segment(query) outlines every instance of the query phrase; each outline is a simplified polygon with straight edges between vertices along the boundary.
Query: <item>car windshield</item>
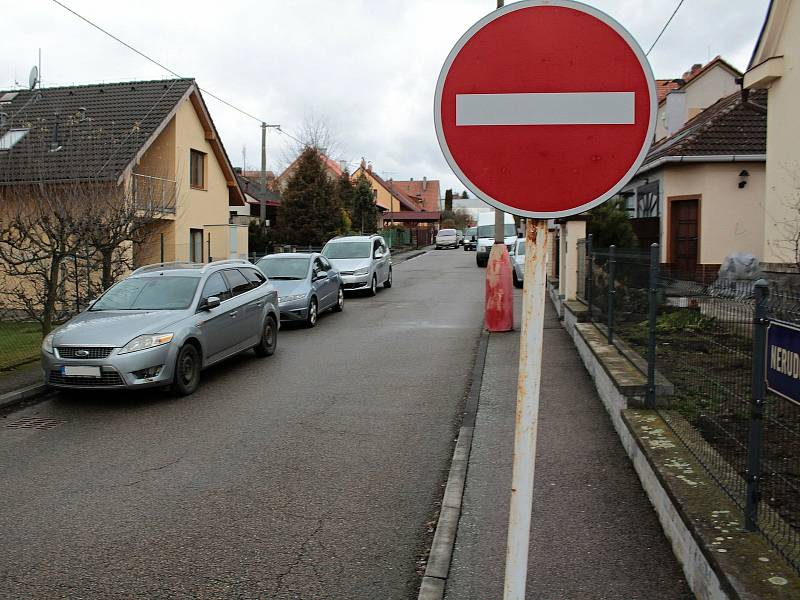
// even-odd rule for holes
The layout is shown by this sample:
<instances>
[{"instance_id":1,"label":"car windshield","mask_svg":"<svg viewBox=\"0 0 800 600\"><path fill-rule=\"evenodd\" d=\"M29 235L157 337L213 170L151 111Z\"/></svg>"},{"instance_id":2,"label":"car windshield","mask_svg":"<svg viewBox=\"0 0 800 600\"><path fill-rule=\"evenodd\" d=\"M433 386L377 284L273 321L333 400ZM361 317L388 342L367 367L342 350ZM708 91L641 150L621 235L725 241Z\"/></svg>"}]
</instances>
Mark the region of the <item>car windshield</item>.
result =
<instances>
[{"instance_id":1,"label":"car windshield","mask_svg":"<svg viewBox=\"0 0 800 600\"><path fill-rule=\"evenodd\" d=\"M186 309L191 306L199 281L198 277L155 276L130 278L120 282L111 288L91 307L90 311L119 310L177 310Z\"/></svg>"},{"instance_id":2,"label":"car windshield","mask_svg":"<svg viewBox=\"0 0 800 600\"><path fill-rule=\"evenodd\" d=\"M452 236L456 235L456 231L453 229L444 229L440 230L439 234L443 236Z\"/></svg>"},{"instance_id":3,"label":"car windshield","mask_svg":"<svg viewBox=\"0 0 800 600\"><path fill-rule=\"evenodd\" d=\"M282 280L298 280L303 279L307 276L310 258L308 257L285 258L281 257L267 257L260 260L257 264L259 268L269 279Z\"/></svg>"},{"instance_id":4,"label":"car windshield","mask_svg":"<svg viewBox=\"0 0 800 600\"><path fill-rule=\"evenodd\" d=\"M472 236L476 235L477 231L477 227L467 228L466 235L468 236Z\"/></svg>"},{"instance_id":5,"label":"car windshield","mask_svg":"<svg viewBox=\"0 0 800 600\"><path fill-rule=\"evenodd\" d=\"M483 238L494 238L495 234L495 229L494 225L485 225L478 227L478 237ZM516 229L515 225L511 223L504 224L504 237L516 237Z\"/></svg>"},{"instance_id":6,"label":"car windshield","mask_svg":"<svg viewBox=\"0 0 800 600\"><path fill-rule=\"evenodd\" d=\"M325 246L322 252L323 255L330 259L340 259L369 258L371 255L371 242L367 241L344 241L340 242L330 243Z\"/></svg>"}]
</instances>

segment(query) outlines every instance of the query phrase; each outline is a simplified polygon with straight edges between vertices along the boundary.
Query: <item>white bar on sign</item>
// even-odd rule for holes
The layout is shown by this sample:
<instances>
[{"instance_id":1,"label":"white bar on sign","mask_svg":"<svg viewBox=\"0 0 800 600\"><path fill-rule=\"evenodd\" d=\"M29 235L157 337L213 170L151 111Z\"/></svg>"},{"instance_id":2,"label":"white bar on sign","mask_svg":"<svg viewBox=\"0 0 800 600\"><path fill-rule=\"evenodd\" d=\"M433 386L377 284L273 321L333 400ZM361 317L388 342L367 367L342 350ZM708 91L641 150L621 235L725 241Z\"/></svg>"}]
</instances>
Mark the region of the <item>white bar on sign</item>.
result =
<instances>
[{"instance_id":1,"label":"white bar on sign","mask_svg":"<svg viewBox=\"0 0 800 600\"><path fill-rule=\"evenodd\" d=\"M456 94L456 126L501 125L527 125L634 124L634 92L580 92L576 93L520 93L486 94Z\"/></svg>"}]
</instances>

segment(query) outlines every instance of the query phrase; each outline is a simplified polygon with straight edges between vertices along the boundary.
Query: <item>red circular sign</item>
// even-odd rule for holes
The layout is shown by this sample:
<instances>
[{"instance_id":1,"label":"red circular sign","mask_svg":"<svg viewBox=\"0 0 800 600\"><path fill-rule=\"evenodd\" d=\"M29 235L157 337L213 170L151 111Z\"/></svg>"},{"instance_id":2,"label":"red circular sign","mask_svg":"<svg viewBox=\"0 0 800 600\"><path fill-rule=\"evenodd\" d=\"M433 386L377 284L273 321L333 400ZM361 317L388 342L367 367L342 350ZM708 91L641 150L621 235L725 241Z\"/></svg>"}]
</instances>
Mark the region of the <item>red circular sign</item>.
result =
<instances>
[{"instance_id":1,"label":"red circular sign","mask_svg":"<svg viewBox=\"0 0 800 600\"><path fill-rule=\"evenodd\" d=\"M600 11L571 0L521 0L487 15L466 32L453 48L442 69L436 88L434 116L439 144L451 168L477 197L509 213L536 218L552 218L580 213L610 198L636 173L646 155L653 137L657 105L654 80L646 57L632 36L618 23Z\"/></svg>"}]
</instances>

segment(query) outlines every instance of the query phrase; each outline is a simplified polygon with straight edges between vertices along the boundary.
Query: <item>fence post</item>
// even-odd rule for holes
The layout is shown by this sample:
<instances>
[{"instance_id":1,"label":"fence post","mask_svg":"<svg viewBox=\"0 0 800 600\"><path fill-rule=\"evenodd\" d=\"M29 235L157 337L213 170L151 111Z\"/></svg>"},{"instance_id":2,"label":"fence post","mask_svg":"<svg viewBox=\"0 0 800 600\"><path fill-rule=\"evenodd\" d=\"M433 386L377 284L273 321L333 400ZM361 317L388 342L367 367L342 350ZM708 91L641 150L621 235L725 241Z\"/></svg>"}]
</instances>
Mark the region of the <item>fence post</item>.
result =
<instances>
[{"instance_id":1,"label":"fence post","mask_svg":"<svg viewBox=\"0 0 800 600\"><path fill-rule=\"evenodd\" d=\"M615 285L615 267L616 261L615 254L616 248L614 244L609 247L608 288L608 306L607 323L608 337L607 335L608 344L613 344L614 324L614 315Z\"/></svg>"},{"instance_id":2,"label":"fence post","mask_svg":"<svg viewBox=\"0 0 800 600\"><path fill-rule=\"evenodd\" d=\"M593 312L592 305L593 272L593 256L592 252L593 234L589 234L587 237L587 242L588 262L587 275L586 290L585 290L588 308L588 322L592 322L593 318L592 313Z\"/></svg>"},{"instance_id":3,"label":"fence post","mask_svg":"<svg viewBox=\"0 0 800 600\"><path fill-rule=\"evenodd\" d=\"M646 408L655 409L656 403L655 366L656 356L656 330L657 308L657 291L659 272L659 262L660 258L659 245L656 243L652 243L650 253L649 282L648 300L649 304L648 329L647 374Z\"/></svg>"},{"instance_id":4,"label":"fence post","mask_svg":"<svg viewBox=\"0 0 800 600\"><path fill-rule=\"evenodd\" d=\"M746 480L745 527L746 531L756 531L756 525L758 505L760 498L761 459L765 390L765 351L767 327L767 301L769 290L767 280L761 279L755 283L755 299L752 354L751 405L748 440Z\"/></svg>"}]
</instances>

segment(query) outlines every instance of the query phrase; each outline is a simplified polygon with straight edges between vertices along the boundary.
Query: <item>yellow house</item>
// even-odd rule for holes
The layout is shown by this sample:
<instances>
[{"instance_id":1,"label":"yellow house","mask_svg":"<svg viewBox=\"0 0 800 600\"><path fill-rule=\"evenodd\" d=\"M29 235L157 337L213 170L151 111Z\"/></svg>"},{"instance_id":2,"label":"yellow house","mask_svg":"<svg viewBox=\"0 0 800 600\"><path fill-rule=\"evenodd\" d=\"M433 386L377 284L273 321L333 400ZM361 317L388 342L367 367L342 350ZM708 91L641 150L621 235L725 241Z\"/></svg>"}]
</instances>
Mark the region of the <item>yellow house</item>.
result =
<instances>
[{"instance_id":1,"label":"yellow house","mask_svg":"<svg viewBox=\"0 0 800 600\"><path fill-rule=\"evenodd\" d=\"M376 204L382 212L416 211L420 208L409 198L404 195L399 189L394 186L392 180L385 180L372 170L372 166L367 164L362 160L361 164L355 171L352 176L353 181L357 179L363 174L371 184Z\"/></svg>"},{"instance_id":2,"label":"yellow house","mask_svg":"<svg viewBox=\"0 0 800 600\"><path fill-rule=\"evenodd\" d=\"M229 206L244 206L244 196L198 87L193 79L166 80L87 85L0 92L0 186L49 185L77 181L106 182L129 190L132 201L158 218L145 242L134 249L134 261L137 266L162 261L204 261L247 256L247 226L229 224Z\"/></svg>"},{"instance_id":3,"label":"yellow house","mask_svg":"<svg viewBox=\"0 0 800 600\"><path fill-rule=\"evenodd\" d=\"M791 241L800 233L800 145L800 120L797 116L797 106L800 101L800 2L789 0L771 0L768 13L743 82L745 90L764 90L769 108L767 124L766 163L766 178L762 185L765 195L765 217L763 221L763 243L761 259L766 269L780 271L789 265L793 271L800 262L796 247Z\"/></svg>"}]
</instances>

